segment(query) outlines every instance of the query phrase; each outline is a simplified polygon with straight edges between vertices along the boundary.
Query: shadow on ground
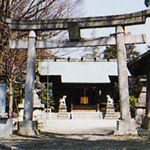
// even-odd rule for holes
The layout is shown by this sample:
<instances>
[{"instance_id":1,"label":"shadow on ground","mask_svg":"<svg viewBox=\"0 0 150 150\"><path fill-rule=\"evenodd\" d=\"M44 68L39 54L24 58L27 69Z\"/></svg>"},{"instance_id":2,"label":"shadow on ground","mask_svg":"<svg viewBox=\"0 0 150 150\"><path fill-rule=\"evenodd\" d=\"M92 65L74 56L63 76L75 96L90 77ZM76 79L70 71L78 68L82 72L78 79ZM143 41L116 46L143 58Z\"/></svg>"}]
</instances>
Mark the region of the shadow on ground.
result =
<instances>
[{"instance_id":1,"label":"shadow on ground","mask_svg":"<svg viewBox=\"0 0 150 150\"><path fill-rule=\"evenodd\" d=\"M106 150L119 150L117 149L126 150L130 149L133 150L149 150L150 148L150 139L148 138L144 138L129 136L124 137L126 136L121 137L110 135L90 134L62 134L46 132L42 132L39 136L35 137L24 137L17 135L13 135L11 138L7 139L2 139L0 140L1 142L15 146L19 148L25 149L46 150L50 149L48 150L54 149L54 150L58 149L63 150L61 149L72 150L94 150L96 149L101 150L99 149Z\"/></svg>"}]
</instances>

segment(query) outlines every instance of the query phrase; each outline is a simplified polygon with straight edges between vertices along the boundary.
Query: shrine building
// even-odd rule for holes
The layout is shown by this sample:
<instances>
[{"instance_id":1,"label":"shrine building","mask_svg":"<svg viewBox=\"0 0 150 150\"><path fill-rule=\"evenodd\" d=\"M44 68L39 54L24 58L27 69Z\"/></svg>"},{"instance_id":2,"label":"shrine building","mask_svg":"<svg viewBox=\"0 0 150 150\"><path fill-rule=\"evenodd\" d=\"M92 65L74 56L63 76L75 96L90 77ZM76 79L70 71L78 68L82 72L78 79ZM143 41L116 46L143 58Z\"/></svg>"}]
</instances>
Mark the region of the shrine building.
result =
<instances>
[{"instance_id":1,"label":"shrine building","mask_svg":"<svg viewBox=\"0 0 150 150\"><path fill-rule=\"evenodd\" d=\"M117 61L116 60L112 60L106 61L108 60L95 61L71 60L58 59L56 60L49 60L43 61L38 63L38 71L40 75L40 81L43 83L47 83L47 82L52 85L52 95L54 98L56 105L56 110L58 109L59 99L63 97L65 94L67 97L66 101L67 105L67 108L68 112L73 111L98 111L99 107L101 109L105 106L107 101L106 99L106 95L110 95L113 99L114 87L114 83L118 81ZM119 100L114 100L115 102Z\"/></svg>"}]
</instances>

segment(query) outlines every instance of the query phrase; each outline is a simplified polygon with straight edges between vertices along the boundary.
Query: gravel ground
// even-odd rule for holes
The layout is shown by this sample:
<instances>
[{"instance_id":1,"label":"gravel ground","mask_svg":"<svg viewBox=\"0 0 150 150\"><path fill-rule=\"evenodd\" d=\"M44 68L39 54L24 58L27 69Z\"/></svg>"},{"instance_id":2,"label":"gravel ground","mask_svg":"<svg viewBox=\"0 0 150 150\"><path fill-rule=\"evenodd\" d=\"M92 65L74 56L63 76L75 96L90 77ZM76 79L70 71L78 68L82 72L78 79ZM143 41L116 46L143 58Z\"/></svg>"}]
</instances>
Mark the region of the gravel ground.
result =
<instances>
[{"instance_id":1,"label":"gravel ground","mask_svg":"<svg viewBox=\"0 0 150 150\"><path fill-rule=\"evenodd\" d=\"M112 132L114 129L115 125L113 121L104 122L86 121L77 121L77 120L73 122L62 121L56 122L50 123L49 121L49 129L50 129L51 126L51 130L46 130L48 131L44 130L38 136L34 137L25 137L15 134L8 138L2 138L1 137L0 142L27 150L29 149L42 150L96 150L150 150L150 138L148 137L130 136L114 136L113 137ZM107 123L107 125L104 124ZM0 148L3 149L5 148Z\"/></svg>"}]
</instances>

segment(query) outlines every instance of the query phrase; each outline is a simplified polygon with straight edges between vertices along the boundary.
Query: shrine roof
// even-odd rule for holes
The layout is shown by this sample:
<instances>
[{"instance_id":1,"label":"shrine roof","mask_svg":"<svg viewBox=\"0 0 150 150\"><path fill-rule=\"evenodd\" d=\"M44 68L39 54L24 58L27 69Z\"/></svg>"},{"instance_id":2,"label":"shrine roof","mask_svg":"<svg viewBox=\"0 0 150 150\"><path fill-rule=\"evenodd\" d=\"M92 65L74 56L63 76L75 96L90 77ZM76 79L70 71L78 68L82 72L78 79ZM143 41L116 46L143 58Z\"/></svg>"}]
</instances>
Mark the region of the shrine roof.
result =
<instances>
[{"instance_id":1,"label":"shrine roof","mask_svg":"<svg viewBox=\"0 0 150 150\"><path fill-rule=\"evenodd\" d=\"M128 68L132 75L136 76L141 75L145 75L150 72L148 68L150 67L150 50L146 52L135 59L128 63Z\"/></svg>"},{"instance_id":2,"label":"shrine roof","mask_svg":"<svg viewBox=\"0 0 150 150\"><path fill-rule=\"evenodd\" d=\"M39 62L38 66L38 70L41 76L48 76L46 75L53 76L61 76L62 83L110 83L110 76L118 76L117 69L117 62L115 61L110 62L106 61L101 62L95 61L97 62L88 62L82 61L84 62L78 61L74 62L60 61L55 61L57 62L51 61L42 61L44 62Z\"/></svg>"}]
</instances>

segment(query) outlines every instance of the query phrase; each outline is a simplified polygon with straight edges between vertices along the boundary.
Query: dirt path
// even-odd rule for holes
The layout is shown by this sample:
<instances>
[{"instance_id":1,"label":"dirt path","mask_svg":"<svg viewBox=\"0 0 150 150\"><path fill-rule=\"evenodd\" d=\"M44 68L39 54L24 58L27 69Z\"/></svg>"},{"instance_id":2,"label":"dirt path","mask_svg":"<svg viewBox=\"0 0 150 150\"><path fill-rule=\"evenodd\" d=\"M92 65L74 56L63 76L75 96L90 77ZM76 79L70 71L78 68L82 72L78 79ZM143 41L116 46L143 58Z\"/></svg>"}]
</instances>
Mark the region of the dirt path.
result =
<instances>
[{"instance_id":1,"label":"dirt path","mask_svg":"<svg viewBox=\"0 0 150 150\"><path fill-rule=\"evenodd\" d=\"M0 142L3 143L14 146L24 149L29 150L27 149L36 150L129 150L150 150L150 138L146 137L130 136L114 136L113 137L112 132L115 127L115 122L108 121L106 126L106 122L88 121L80 121L82 122L77 121L73 122L61 121L57 122L49 123L49 130L51 126L51 130L43 131L39 136L35 137L25 137L17 135L14 135L8 138L2 139L0 139Z\"/></svg>"}]
</instances>

